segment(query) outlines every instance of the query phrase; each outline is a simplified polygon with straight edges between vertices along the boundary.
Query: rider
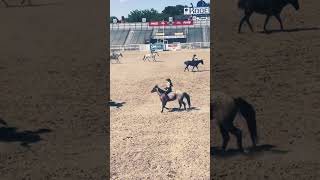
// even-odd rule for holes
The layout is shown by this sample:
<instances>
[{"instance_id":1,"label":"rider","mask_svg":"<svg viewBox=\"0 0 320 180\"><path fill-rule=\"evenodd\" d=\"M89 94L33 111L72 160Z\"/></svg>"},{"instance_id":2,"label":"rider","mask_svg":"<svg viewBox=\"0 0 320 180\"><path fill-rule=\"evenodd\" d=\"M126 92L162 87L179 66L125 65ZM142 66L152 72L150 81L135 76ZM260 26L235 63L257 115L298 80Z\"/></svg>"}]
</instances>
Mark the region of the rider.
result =
<instances>
[{"instance_id":1,"label":"rider","mask_svg":"<svg viewBox=\"0 0 320 180\"><path fill-rule=\"evenodd\" d=\"M192 62L193 61L197 60L196 55L195 53L192 58Z\"/></svg>"},{"instance_id":2,"label":"rider","mask_svg":"<svg viewBox=\"0 0 320 180\"><path fill-rule=\"evenodd\" d=\"M168 97L168 94L172 92L172 89L173 85L171 81L171 79L166 79L167 83L166 87L163 89L165 89L165 93Z\"/></svg>"}]
</instances>

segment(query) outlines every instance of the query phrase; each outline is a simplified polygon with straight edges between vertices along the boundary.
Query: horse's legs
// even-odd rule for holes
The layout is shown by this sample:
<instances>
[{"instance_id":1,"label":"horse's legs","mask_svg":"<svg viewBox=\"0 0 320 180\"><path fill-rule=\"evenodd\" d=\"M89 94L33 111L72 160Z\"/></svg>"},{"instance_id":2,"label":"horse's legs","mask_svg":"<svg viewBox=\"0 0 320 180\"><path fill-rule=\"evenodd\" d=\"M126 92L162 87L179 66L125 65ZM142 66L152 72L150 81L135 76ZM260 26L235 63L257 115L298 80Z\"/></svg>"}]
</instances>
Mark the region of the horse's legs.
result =
<instances>
[{"instance_id":1,"label":"horse's legs","mask_svg":"<svg viewBox=\"0 0 320 180\"><path fill-rule=\"evenodd\" d=\"M9 4L5 1L7 0L2 0L2 2L6 5L4 6L9 7Z\"/></svg>"},{"instance_id":2,"label":"horse's legs","mask_svg":"<svg viewBox=\"0 0 320 180\"><path fill-rule=\"evenodd\" d=\"M266 27L270 17L270 15L267 15L267 16L264 23L264 31L267 32L267 31Z\"/></svg>"},{"instance_id":3,"label":"horse's legs","mask_svg":"<svg viewBox=\"0 0 320 180\"><path fill-rule=\"evenodd\" d=\"M250 19L250 18L252 14L252 12L247 12L246 17L246 21L249 26L250 29L253 33L253 29L249 19Z\"/></svg>"},{"instance_id":4,"label":"horse's legs","mask_svg":"<svg viewBox=\"0 0 320 180\"><path fill-rule=\"evenodd\" d=\"M252 13L253 12L246 9L245 10L245 15L240 21L238 29L238 33L242 32L241 31L242 24L243 24L245 20L248 24L252 32L253 30L251 24L249 21L249 19Z\"/></svg>"},{"instance_id":5,"label":"horse's legs","mask_svg":"<svg viewBox=\"0 0 320 180\"><path fill-rule=\"evenodd\" d=\"M199 68L198 70L198 64L196 67L198 72Z\"/></svg>"},{"instance_id":6,"label":"horse's legs","mask_svg":"<svg viewBox=\"0 0 320 180\"><path fill-rule=\"evenodd\" d=\"M241 31L241 29L242 25L246 18L246 16L244 16L240 21L238 29L238 33L242 32Z\"/></svg>"},{"instance_id":7,"label":"horse's legs","mask_svg":"<svg viewBox=\"0 0 320 180\"><path fill-rule=\"evenodd\" d=\"M161 113L162 113L164 108L169 109L165 107L167 102L166 101L162 101L162 108Z\"/></svg>"},{"instance_id":8,"label":"horse's legs","mask_svg":"<svg viewBox=\"0 0 320 180\"><path fill-rule=\"evenodd\" d=\"M230 128L230 133L232 133L235 137L236 135L237 140L237 144L240 151L243 151L242 142L242 134L241 130L232 125L231 130Z\"/></svg>"},{"instance_id":9,"label":"horse's legs","mask_svg":"<svg viewBox=\"0 0 320 180\"><path fill-rule=\"evenodd\" d=\"M180 100L178 101L179 103L179 109L181 109L182 104Z\"/></svg>"},{"instance_id":10,"label":"horse's legs","mask_svg":"<svg viewBox=\"0 0 320 180\"><path fill-rule=\"evenodd\" d=\"M275 16L278 21L279 21L282 32L284 28L283 27L282 21L280 15L281 14L276 14Z\"/></svg>"},{"instance_id":11,"label":"horse's legs","mask_svg":"<svg viewBox=\"0 0 320 180\"><path fill-rule=\"evenodd\" d=\"M181 102L183 104L184 108L185 111L186 109L186 104L182 99Z\"/></svg>"},{"instance_id":12,"label":"horse's legs","mask_svg":"<svg viewBox=\"0 0 320 180\"><path fill-rule=\"evenodd\" d=\"M194 67L196 66L193 66L192 71L194 71Z\"/></svg>"},{"instance_id":13,"label":"horse's legs","mask_svg":"<svg viewBox=\"0 0 320 180\"><path fill-rule=\"evenodd\" d=\"M226 149L227 145L230 138L230 137L227 130L223 128L225 127L221 126L223 125L219 125L220 132L223 138L222 149L224 152Z\"/></svg>"},{"instance_id":14,"label":"horse's legs","mask_svg":"<svg viewBox=\"0 0 320 180\"><path fill-rule=\"evenodd\" d=\"M188 65L186 66L184 71L187 69L189 71L188 67L190 66Z\"/></svg>"}]
</instances>

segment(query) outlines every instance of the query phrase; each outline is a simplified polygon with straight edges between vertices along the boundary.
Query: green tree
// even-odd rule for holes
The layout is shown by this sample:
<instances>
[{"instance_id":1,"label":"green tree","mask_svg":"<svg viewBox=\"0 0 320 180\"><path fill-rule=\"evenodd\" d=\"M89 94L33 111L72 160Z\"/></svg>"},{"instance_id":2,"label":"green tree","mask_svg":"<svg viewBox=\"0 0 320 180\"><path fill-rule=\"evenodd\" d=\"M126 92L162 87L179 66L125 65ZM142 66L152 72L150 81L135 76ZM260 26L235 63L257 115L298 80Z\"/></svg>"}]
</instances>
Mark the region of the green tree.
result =
<instances>
[{"instance_id":1,"label":"green tree","mask_svg":"<svg viewBox=\"0 0 320 180\"><path fill-rule=\"evenodd\" d=\"M162 14L166 14L165 15L173 17L179 15L183 15L184 13L184 8L188 6L179 5L175 5L177 6L169 6L165 7L165 8L162 12Z\"/></svg>"},{"instance_id":2,"label":"green tree","mask_svg":"<svg viewBox=\"0 0 320 180\"><path fill-rule=\"evenodd\" d=\"M118 22L118 18L114 16L110 16L109 22L112 23L113 23L113 19L117 19Z\"/></svg>"},{"instance_id":3,"label":"green tree","mask_svg":"<svg viewBox=\"0 0 320 180\"><path fill-rule=\"evenodd\" d=\"M152 8L153 9L137 10L131 11L128 16L128 22L141 22L142 20L142 18L146 18L148 22L149 21L158 21L163 19L163 17L161 13L160 13L156 10Z\"/></svg>"}]
</instances>

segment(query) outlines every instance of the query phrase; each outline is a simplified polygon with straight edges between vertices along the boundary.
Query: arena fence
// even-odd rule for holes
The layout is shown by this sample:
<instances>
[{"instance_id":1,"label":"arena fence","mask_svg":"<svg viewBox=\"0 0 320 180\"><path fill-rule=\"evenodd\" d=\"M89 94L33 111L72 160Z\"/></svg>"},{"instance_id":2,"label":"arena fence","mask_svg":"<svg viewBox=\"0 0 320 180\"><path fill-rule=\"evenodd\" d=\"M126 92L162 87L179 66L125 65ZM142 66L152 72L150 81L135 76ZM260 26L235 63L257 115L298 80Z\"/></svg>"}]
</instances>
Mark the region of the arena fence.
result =
<instances>
[{"instance_id":1,"label":"arena fence","mask_svg":"<svg viewBox=\"0 0 320 180\"><path fill-rule=\"evenodd\" d=\"M190 43L181 43L173 45L172 44L168 44L166 50L171 50L175 51L193 49L205 49L210 48L210 42L194 42ZM116 51L150 51L150 45L148 44L131 44L129 45L112 45L110 46L110 50L111 52Z\"/></svg>"}]
</instances>

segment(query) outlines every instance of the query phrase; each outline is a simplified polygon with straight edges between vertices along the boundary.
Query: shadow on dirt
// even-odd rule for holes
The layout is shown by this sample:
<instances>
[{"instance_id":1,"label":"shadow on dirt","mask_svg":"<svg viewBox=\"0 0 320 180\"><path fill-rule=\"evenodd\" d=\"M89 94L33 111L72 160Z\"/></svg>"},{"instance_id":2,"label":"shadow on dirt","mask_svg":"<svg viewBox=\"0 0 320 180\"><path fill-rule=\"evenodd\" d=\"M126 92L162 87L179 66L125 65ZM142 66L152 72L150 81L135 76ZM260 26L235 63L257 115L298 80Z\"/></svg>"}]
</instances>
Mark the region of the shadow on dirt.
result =
<instances>
[{"instance_id":1,"label":"shadow on dirt","mask_svg":"<svg viewBox=\"0 0 320 180\"><path fill-rule=\"evenodd\" d=\"M40 136L40 134L52 132L50 129L40 129L33 131L27 131L29 130L19 132L16 127L8 127L6 122L2 119L0 117L0 124L4 125L6 127L0 127L0 142L8 142L6 143L15 142L20 142L20 146L21 145L25 147L30 147L30 145L28 144L35 143L36 143L42 140L42 139Z\"/></svg>"},{"instance_id":2,"label":"shadow on dirt","mask_svg":"<svg viewBox=\"0 0 320 180\"><path fill-rule=\"evenodd\" d=\"M31 5L7 5L9 6L4 8L20 8L35 7L50 6L56 6L63 5L63 3L61 2L54 2L50 3L42 3L36 4L32 3Z\"/></svg>"},{"instance_id":3,"label":"shadow on dirt","mask_svg":"<svg viewBox=\"0 0 320 180\"><path fill-rule=\"evenodd\" d=\"M184 108L178 109L180 108L170 108L169 112L179 112L188 111L186 112L197 110L201 110L195 107L190 107L192 108L187 108L187 110L182 109Z\"/></svg>"},{"instance_id":4,"label":"shadow on dirt","mask_svg":"<svg viewBox=\"0 0 320 180\"><path fill-rule=\"evenodd\" d=\"M121 107L126 103L124 102L119 102L109 101L109 106L112 107L120 108Z\"/></svg>"},{"instance_id":5,"label":"shadow on dirt","mask_svg":"<svg viewBox=\"0 0 320 180\"><path fill-rule=\"evenodd\" d=\"M211 147L211 152L209 153L213 156L215 156L218 158L228 158L238 156L258 156L264 154L265 152L269 152L273 154L285 154L289 152L290 151L285 150L281 150L275 149L275 146L267 144L263 144L265 145L258 145L258 146L246 149L245 148L245 152L242 152L237 149L229 149L225 152L222 151L222 149L215 147Z\"/></svg>"},{"instance_id":6,"label":"shadow on dirt","mask_svg":"<svg viewBox=\"0 0 320 180\"><path fill-rule=\"evenodd\" d=\"M276 33L287 32L294 32L307 31L311 31L320 30L320 28L318 27L313 27L309 28L295 28L291 29L279 30L268 30L267 32L261 31L259 31L259 33L270 34Z\"/></svg>"}]
</instances>

